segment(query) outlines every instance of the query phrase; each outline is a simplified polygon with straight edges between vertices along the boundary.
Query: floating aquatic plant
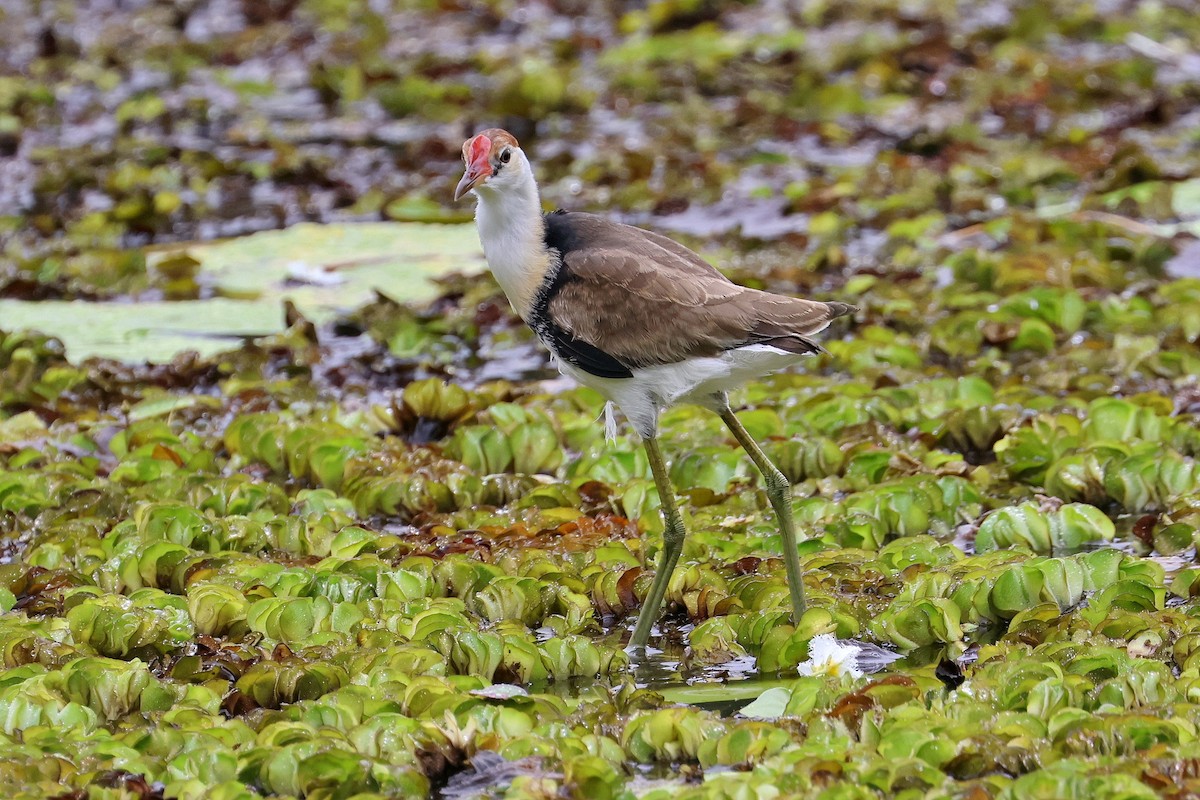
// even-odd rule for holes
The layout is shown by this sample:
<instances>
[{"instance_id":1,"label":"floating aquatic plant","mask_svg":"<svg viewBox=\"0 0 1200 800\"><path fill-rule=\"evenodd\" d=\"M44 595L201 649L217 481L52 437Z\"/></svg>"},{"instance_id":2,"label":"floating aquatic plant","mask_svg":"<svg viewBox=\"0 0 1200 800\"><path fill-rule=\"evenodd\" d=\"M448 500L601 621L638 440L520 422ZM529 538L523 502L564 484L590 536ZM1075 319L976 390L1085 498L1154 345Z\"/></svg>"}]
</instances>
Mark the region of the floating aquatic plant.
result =
<instances>
[{"instance_id":1,"label":"floating aquatic plant","mask_svg":"<svg viewBox=\"0 0 1200 800\"><path fill-rule=\"evenodd\" d=\"M1080 503L1070 503L1053 510L1047 510L1030 501L1019 505L1002 508L987 516L981 524L975 540L976 549L981 552L1022 544L1034 552L1045 553L1055 551L1077 551L1092 543L1111 541L1115 535L1115 527L1112 521L1094 506Z\"/></svg>"},{"instance_id":2,"label":"floating aquatic plant","mask_svg":"<svg viewBox=\"0 0 1200 800\"><path fill-rule=\"evenodd\" d=\"M0 240L0 787L14 798L69 797L515 797L1132 798L1194 795L1200 639L1197 604L1200 284L1195 276L1200 192L1190 141L1196 92L1180 42L1196 40L1196 17L1178 4L1006 5L983 20L933 7L852 9L773 12L742 3L653 0L627 12L547 4L495 53L470 46L480 30L506 35L487 10L446 24L444 7L307 1L242 4L225 36L196 38L207 12L184 7L178 20L141 4L62 15L50 29L18 3L5 23L34 43L0 54L0 146L18 176ZM627 623L644 602L663 534L648 463L625 425L606 443L599 395L562 384L488 277L447 275L478 263L475 232L456 226L306 226L214 246L173 243L319 217L462 220L441 202L449 154L410 138L412 123L528 113L554 112L536 125L547 203L622 212L689 240L745 284L856 303L856 327L825 333L827 353L733 395L739 417L791 482L811 606L792 621L777 531L758 477L709 412L685 406L661 417L690 535L651 657L635 661L622 650ZM829 655L847 641L897 659L864 676ZM614 132L585 108L618 109L633 97L649 115ZM416 28L438 33L437 52L387 42ZM400 283L419 264L440 275L435 303L432 282ZM86 347L131 355L131 363L81 359ZM20 320L61 330L64 340L11 328Z\"/></svg>"}]
</instances>

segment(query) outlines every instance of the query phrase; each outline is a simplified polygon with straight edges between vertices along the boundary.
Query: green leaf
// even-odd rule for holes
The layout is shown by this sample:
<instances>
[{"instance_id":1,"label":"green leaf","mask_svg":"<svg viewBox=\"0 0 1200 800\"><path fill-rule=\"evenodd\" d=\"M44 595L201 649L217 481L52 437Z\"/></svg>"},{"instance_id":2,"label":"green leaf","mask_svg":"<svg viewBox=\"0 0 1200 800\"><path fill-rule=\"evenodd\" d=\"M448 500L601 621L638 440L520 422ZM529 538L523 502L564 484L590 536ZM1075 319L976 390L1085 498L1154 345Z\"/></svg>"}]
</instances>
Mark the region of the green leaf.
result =
<instances>
[{"instance_id":1,"label":"green leaf","mask_svg":"<svg viewBox=\"0 0 1200 800\"><path fill-rule=\"evenodd\" d=\"M790 689L781 686L767 689L754 700L739 710L740 715L755 719L776 719L784 714L792 694Z\"/></svg>"},{"instance_id":2,"label":"green leaf","mask_svg":"<svg viewBox=\"0 0 1200 800\"><path fill-rule=\"evenodd\" d=\"M430 280L450 272L478 270L483 266L474 225L430 225L414 223L367 223L337 225L300 224L283 231L273 231L221 242L187 245L165 251L160 260L183 251L202 264L199 280L216 289L219 296L204 300L138 302L135 308L124 303L0 300L0 318L7 329L30 329L52 334L64 342L69 358L77 362L94 355L128 361L168 361L182 351L193 350L207 356L237 347L244 339L282 332L284 300L289 300L314 323L330 320L339 312L363 305L379 292L409 302L434 298L438 290Z\"/></svg>"}]
</instances>

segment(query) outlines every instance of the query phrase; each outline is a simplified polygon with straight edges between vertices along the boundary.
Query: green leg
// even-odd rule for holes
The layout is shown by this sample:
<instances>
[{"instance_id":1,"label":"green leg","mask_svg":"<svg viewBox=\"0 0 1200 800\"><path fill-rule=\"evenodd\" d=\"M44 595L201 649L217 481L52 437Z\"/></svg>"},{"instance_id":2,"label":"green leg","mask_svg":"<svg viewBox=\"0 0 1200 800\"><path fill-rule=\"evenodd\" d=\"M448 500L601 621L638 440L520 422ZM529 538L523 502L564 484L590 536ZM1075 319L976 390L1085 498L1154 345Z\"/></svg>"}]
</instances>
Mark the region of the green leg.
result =
<instances>
[{"instance_id":1,"label":"green leg","mask_svg":"<svg viewBox=\"0 0 1200 800\"><path fill-rule=\"evenodd\" d=\"M793 610L793 621L797 624L806 607L803 582L803 573L799 562L796 536L791 504L791 486L789 481L770 460L742 425L728 404L724 403L719 415L765 478L767 495L777 516L783 544L783 554Z\"/></svg>"},{"instance_id":2,"label":"green leg","mask_svg":"<svg viewBox=\"0 0 1200 800\"><path fill-rule=\"evenodd\" d=\"M648 595L643 605L630 643L632 647L641 648L647 644L651 629L659 614L671 576L681 553L686 532L675 498L674 491L656 436L652 435L643 440L659 496L665 525L663 536L663 547L658 568Z\"/></svg>"}]
</instances>

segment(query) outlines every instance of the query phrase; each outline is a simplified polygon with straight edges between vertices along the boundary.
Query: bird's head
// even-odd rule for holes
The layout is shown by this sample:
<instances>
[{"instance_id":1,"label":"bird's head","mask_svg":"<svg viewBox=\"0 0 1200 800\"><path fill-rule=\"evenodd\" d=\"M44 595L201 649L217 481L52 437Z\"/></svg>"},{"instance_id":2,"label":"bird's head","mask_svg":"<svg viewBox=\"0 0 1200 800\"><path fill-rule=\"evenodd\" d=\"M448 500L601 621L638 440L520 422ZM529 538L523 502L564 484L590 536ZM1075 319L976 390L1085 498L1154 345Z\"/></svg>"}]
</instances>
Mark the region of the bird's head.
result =
<instances>
[{"instance_id":1,"label":"bird's head","mask_svg":"<svg viewBox=\"0 0 1200 800\"><path fill-rule=\"evenodd\" d=\"M491 191L502 192L524 180L530 167L516 139L509 133L500 129L488 129L467 140L463 145L462 151L466 169L455 190L455 201L469 191Z\"/></svg>"}]
</instances>

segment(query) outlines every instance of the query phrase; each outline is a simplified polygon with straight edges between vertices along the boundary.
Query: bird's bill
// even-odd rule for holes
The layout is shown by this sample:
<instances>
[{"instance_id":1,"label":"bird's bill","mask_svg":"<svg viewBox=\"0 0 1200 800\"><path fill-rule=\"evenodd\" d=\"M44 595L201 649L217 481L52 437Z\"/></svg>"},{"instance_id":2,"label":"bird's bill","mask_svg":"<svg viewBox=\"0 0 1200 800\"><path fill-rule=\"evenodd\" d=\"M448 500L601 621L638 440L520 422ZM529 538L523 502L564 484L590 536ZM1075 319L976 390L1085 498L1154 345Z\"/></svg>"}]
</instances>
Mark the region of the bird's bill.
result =
<instances>
[{"instance_id":1,"label":"bird's bill","mask_svg":"<svg viewBox=\"0 0 1200 800\"><path fill-rule=\"evenodd\" d=\"M492 168L489 160L492 144L489 138L481 134L468 141L463 147L464 157L467 163L467 168L456 188L454 197L456 201L473 188L492 174Z\"/></svg>"},{"instance_id":2,"label":"bird's bill","mask_svg":"<svg viewBox=\"0 0 1200 800\"><path fill-rule=\"evenodd\" d=\"M491 174L490 165L485 162L483 169L468 167L458 184L455 191L454 198L457 201L465 194L486 178Z\"/></svg>"}]
</instances>

